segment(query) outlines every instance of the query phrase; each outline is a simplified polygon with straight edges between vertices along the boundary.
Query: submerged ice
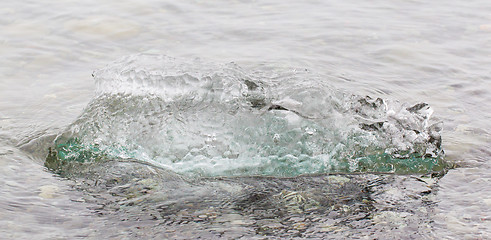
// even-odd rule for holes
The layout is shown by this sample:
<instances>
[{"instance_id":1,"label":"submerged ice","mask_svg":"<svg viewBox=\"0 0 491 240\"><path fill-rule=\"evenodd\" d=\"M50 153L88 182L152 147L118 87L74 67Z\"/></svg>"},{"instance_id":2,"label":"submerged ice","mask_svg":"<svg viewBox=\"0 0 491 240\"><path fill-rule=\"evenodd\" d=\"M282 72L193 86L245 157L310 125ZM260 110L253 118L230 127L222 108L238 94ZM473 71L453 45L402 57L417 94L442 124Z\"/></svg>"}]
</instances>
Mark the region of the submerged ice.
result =
<instances>
[{"instance_id":1,"label":"submerged ice","mask_svg":"<svg viewBox=\"0 0 491 240\"><path fill-rule=\"evenodd\" d=\"M377 172L418 173L439 170L442 166L441 123L431 121L432 109L426 104L422 103L411 106L383 99L358 96L333 89L326 81L305 71L287 70L272 70L268 72L254 72L245 70L232 63L223 65L207 63L198 60L184 61L161 55L140 54L123 58L94 73L97 88L96 95L78 119L56 138L54 148L47 160L46 165L54 170L69 162L87 163L112 159L131 159L156 164L175 172L188 175L219 176L267 175L282 176L294 176L302 174L337 172Z\"/></svg>"}]
</instances>

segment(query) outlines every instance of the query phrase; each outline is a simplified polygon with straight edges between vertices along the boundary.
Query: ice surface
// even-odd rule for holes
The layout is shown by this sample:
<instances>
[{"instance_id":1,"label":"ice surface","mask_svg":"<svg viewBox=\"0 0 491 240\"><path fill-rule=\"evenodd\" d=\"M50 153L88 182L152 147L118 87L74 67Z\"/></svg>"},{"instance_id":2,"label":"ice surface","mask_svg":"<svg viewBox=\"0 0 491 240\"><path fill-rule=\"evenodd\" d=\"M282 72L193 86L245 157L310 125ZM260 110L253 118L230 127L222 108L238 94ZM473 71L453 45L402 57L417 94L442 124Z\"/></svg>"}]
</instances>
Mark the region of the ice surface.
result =
<instances>
[{"instance_id":1,"label":"ice surface","mask_svg":"<svg viewBox=\"0 0 491 240\"><path fill-rule=\"evenodd\" d=\"M245 70L234 64L218 64L206 63L200 60L181 60L161 55L140 54L123 58L93 73L97 84L96 95L79 118L63 133L56 140L54 153L59 161L77 161L81 162L102 161L106 159L135 159L160 165L173 171L190 175L216 176L221 175L259 175L292 176L303 174L333 172L393 172L400 173L427 172L440 168L442 164L441 136L441 123L431 121L432 109L426 104L422 103L412 106L384 99L358 96L334 89L325 80L310 73L296 70L263 72Z\"/></svg>"}]
</instances>

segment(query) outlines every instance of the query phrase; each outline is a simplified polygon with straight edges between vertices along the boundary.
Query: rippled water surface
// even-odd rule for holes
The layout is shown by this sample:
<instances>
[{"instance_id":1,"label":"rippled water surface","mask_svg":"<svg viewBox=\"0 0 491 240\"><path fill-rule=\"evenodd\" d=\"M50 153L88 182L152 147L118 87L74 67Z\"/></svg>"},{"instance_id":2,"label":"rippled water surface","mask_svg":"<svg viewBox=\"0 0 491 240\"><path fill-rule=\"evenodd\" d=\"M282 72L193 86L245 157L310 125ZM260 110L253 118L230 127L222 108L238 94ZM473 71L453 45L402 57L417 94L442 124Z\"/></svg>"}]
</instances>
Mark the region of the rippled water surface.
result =
<instances>
[{"instance_id":1,"label":"rippled water surface","mask_svg":"<svg viewBox=\"0 0 491 240\"><path fill-rule=\"evenodd\" d=\"M491 4L487 1L399 1L347 1L126 1L5 1L0 6L0 236L7 239L100 238L127 239L158 238L183 239L320 238L413 239L491 239L490 135L491 101ZM156 85L145 80L132 82L122 90L115 80L127 81L119 75L104 83L100 70L94 73L98 84L90 74L123 57L140 53L155 56L172 56L179 60L151 66L162 72L157 74L147 69L151 76L192 76L179 85ZM364 170L353 163L375 153L389 154L390 161L409 158L403 154L441 156L452 169L433 172L426 164L422 171L408 171L409 175L392 174L395 167ZM124 147L91 159L98 161L60 163L60 146L70 137L86 143L92 154L108 147ZM222 78L198 78L201 90L186 88L195 76L212 76L217 70ZM428 125L424 113L411 107L426 102L433 112ZM352 159L344 171L332 171L332 161ZM218 130L215 135L197 134L192 128L206 123L207 130ZM178 104L169 104L168 94L180 94ZM434 140L437 123L441 146ZM137 65L144 69L143 57L136 57ZM178 62L190 67L168 67ZM368 115L363 100L372 110ZM46 156L55 164L45 164Z\"/></svg>"}]
</instances>

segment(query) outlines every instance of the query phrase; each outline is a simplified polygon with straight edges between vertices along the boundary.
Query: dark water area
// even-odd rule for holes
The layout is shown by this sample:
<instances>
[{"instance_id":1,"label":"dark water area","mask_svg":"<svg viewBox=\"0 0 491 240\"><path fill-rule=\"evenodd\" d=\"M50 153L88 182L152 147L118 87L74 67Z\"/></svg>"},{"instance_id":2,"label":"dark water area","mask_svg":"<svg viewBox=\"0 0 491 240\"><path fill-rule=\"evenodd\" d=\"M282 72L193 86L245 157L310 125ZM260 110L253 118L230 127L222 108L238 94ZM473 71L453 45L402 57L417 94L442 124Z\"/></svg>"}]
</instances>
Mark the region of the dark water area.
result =
<instances>
[{"instance_id":1,"label":"dark water area","mask_svg":"<svg viewBox=\"0 0 491 240\"><path fill-rule=\"evenodd\" d=\"M0 239L153 239L285 239L491 239L490 137L489 132L491 78L491 3L478 1L404 1L386 2L306 1L299 3L276 1L97 2L7 1L0 6L0 178Z\"/></svg>"}]
</instances>

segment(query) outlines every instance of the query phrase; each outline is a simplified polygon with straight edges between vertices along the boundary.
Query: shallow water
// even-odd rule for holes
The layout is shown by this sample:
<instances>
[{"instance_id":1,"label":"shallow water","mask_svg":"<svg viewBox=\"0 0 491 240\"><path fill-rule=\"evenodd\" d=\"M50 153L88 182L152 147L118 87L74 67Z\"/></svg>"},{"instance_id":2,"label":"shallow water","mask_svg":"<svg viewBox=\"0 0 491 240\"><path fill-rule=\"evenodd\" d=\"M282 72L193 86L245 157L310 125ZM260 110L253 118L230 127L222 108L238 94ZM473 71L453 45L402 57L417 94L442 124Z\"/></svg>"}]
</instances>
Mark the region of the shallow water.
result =
<instances>
[{"instance_id":1,"label":"shallow water","mask_svg":"<svg viewBox=\"0 0 491 240\"><path fill-rule=\"evenodd\" d=\"M226 238L274 236L303 237L354 237L371 236L381 238L401 237L412 238L487 239L490 235L491 199L489 149L490 90L491 40L491 3L480 1L396 1L388 2L304 1L298 4L279 1L237 1L133 2L108 1L104 2L6 1L0 8L0 74L0 157L2 167L0 233L10 239L91 237L96 238L133 238L166 236L170 238L222 237ZM411 105L425 101L434 109L433 117L444 122L442 137L446 160L458 165L435 183L416 180L421 176L403 176L367 175L348 177L348 189L325 188L331 180L328 176L304 177L292 180L252 178L240 179L212 179L197 183L193 180L176 178L173 185L152 185L154 190L137 197L142 203L127 203L129 188L140 193L138 180L109 181L119 172L135 172L139 164L124 167L112 166L115 172L74 176L69 180L57 177L42 167L49 143L81 114L87 103L93 99L95 86L90 73L123 56L141 52L150 52L188 59L200 58L207 62L233 62L250 71L271 72L281 69L305 69L319 76L335 87L354 94L396 100ZM297 199L300 204L282 203L291 208L269 216L263 210L282 208L270 203ZM170 206L179 199L195 206L170 209L157 206ZM149 209L158 213L157 220L137 221L152 216L139 210ZM161 200L174 189L185 189L173 199ZM315 201L316 211L305 212L304 204ZM91 187L98 176L106 184ZM364 198L362 188L372 192L371 198ZM327 201L329 193L336 193L337 198ZM209 197L215 189L219 198ZM343 196L357 200L343 202ZM215 203L217 198L231 203ZM188 213L178 212L186 208Z\"/></svg>"}]
</instances>

